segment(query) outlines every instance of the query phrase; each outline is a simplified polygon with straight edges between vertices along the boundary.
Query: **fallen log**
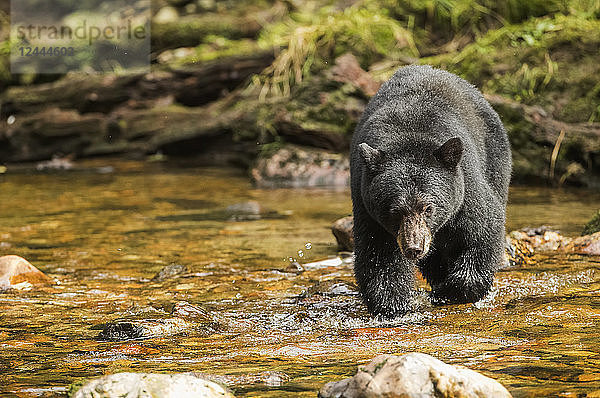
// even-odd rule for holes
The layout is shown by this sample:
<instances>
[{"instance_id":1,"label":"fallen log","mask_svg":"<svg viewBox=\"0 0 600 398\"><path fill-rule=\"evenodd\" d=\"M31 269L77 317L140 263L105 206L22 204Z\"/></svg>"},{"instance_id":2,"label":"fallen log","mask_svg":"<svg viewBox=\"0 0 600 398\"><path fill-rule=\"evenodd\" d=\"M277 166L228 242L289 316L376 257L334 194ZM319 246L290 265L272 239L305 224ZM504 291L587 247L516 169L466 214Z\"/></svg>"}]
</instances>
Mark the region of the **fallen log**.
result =
<instances>
[{"instance_id":1,"label":"fallen log","mask_svg":"<svg viewBox=\"0 0 600 398\"><path fill-rule=\"evenodd\" d=\"M175 68L156 71L148 74L139 73L120 76L111 75L107 76L78 74L70 74L57 81L33 86L18 86L10 88L0 96L0 114L4 119L10 116L26 115L44 111L50 104L54 107L66 110L75 110L81 113L97 112L106 114L124 105L134 108L155 106L156 101L170 96L183 105L198 106L214 101L246 82L250 76L260 72L275 59L272 50L248 55L225 57L212 61Z\"/></svg>"}]
</instances>

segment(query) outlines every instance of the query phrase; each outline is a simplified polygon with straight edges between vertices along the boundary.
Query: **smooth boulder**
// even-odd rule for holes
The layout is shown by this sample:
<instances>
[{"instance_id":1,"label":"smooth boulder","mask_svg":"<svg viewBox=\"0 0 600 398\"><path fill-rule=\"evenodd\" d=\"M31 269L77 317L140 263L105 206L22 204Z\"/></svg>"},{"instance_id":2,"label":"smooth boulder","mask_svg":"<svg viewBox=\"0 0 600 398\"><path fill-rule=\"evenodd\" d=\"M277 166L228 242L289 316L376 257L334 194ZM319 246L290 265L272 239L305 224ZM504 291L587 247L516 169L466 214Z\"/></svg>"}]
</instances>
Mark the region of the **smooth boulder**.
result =
<instances>
[{"instance_id":1,"label":"smooth boulder","mask_svg":"<svg viewBox=\"0 0 600 398\"><path fill-rule=\"evenodd\" d=\"M49 285L53 282L51 279L22 257L14 255L0 256L0 290L13 289L19 289L28 288L34 285Z\"/></svg>"},{"instance_id":2,"label":"smooth boulder","mask_svg":"<svg viewBox=\"0 0 600 398\"><path fill-rule=\"evenodd\" d=\"M233 394L217 383L189 374L162 374L140 373L118 373L94 379L85 384L72 395L73 398L118 398L122 397L135 398L149 398L153 397L170 398L190 398L194 397L213 398L234 398Z\"/></svg>"},{"instance_id":3,"label":"smooth boulder","mask_svg":"<svg viewBox=\"0 0 600 398\"><path fill-rule=\"evenodd\" d=\"M353 216L348 216L337 220L332 226L332 232L336 239L338 246L338 250L343 251L354 251L353 226Z\"/></svg>"},{"instance_id":4,"label":"smooth boulder","mask_svg":"<svg viewBox=\"0 0 600 398\"><path fill-rule=\"evenodd\" d=\"M388 355L381 355L375 358L366 366L360 367L355 376L338 382L327 383L319 392L319 398L373 398L377 397L398 398L432 398L436 397L455 398L510 398L511 394L499 382L466 368L449 365L431 356L420 353L411 353L400 356Z\"/></svg>"}]
</instances>

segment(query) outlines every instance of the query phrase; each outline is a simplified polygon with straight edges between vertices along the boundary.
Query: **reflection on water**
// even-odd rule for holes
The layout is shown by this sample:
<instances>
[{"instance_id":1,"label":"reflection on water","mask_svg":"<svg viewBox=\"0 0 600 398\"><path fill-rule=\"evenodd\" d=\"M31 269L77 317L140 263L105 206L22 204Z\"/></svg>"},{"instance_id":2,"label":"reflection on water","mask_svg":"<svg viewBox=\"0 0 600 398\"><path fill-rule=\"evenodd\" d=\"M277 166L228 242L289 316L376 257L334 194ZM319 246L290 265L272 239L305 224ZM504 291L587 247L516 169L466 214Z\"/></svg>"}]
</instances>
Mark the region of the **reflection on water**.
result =
<instances>
[{"instance_id":1,"label":"reflection on water","mask_svg":"<svg viewBox=\"0 0 600 398\"><path fill-rule=\"evenodd\" d=\"M89 172L0 175L0 255L19 254L58 281L54 288L0 294L0 393L30 396L62 394L68 384L85 378L120 371L173 372L196 371L222 376L238 396L267 397L314 397L321 384L355 374L356 366L381 353L427 352L449 363L465 364L503 382L516 397L576 396L600 389L600 278L600 259L569 255L540 255L533 266L499 271L492 294L477 304L432 308L424 302L422 311L390 322L375 321L367 315L354 291L351 264L337 261L323 267L309 267L303 271L290 267L290 261L307 263L335 254L337 248L329 228L334 220L351 212L348 190L257 190L238 172L118 162L112 175ZM200 330L172 337L126 342L99 342L97 325L130 315L132 308L148 308L159 313L166 304L181 301L203 305L225 325L212 333ZM600 196L579 191L513 188L508 214L508 229L548 224L574 236L598 207ZM267 217L233 218L226 212L229 204L257 201ZM151 278L171 262L189 266L190 273L160 282ZM88 165L103 166L101 160Z\"/></svg>"}]
</instances>

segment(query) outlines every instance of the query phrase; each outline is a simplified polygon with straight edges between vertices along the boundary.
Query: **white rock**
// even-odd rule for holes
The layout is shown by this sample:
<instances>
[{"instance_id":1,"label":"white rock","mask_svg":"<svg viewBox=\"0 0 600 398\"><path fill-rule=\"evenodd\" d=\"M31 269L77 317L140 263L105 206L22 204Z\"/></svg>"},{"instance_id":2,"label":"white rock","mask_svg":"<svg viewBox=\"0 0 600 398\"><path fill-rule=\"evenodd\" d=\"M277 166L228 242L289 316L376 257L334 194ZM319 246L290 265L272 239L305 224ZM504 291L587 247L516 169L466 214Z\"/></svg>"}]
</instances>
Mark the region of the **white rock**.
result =
<instances>
[{"instance_id":1,"label":"white rock","mask_svg":"<svg viewBox=\"0 0 600 398\"><path fill-rule=\"evenodd\" d=\"M373 398L377 397L396 398L433 398L437 397L454 398L510 398L511 394L498 382L469 369L446 364L429 355L418 353L410 353L402 356L386 355L381 355L373 359L369 364L360 368L354 377L337 382L332 382L325 384L319 393L320 398Z\"/></svg>"},{"instance_id":2,"label":"white rock","mask_svg":"<svg viewBox=\"0 0 600 398\"><path fill-rule=\"evenodd\" d=\"M154 397L169 398L230 398L234 397L227 389L213 382L188 374L117 373L92 380L75 392L72 398L118 398L122 397L133 398L150 398Z\"/></svg>"}]
</instances>

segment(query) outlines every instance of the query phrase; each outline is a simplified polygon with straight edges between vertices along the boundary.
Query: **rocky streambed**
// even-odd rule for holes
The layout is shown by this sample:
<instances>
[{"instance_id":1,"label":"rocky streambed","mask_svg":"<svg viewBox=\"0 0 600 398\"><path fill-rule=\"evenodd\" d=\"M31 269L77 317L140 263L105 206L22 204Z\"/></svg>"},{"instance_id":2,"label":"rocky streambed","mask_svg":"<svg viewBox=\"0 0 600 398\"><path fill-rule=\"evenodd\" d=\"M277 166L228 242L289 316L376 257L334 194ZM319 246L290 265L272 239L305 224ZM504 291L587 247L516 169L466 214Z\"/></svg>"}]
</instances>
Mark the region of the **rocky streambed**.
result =
<instances>
[{"instance_id":1,"label":"rocky streambed","mask_svg":"<svg viewBox=\"0 0 600 398\"><path fill-rule=\"evenodd\" d=\"M150 163L94 161L80 164L73 171L22 173L9 170L0 177L3 205L0 211L0 255L19 254L49 277L28 281L25 276L6 282L18 286L0 293L0 393L4 395L50 396L67 394L67 389L106 375L128 372L140 388L154 375L143 378L138 374L188 374L174 379L206 386L201 380L216 382L238 397L313 397L350 386L348 380L337 389L322 390L327 383L357 377L368 365L377 355L417 352L434 356L448 365L463 365L499 382L515 397L593 394L600 390L597 319L600 312L598 256L569 249L585 223L597 210L599 195L584 191L512 188L508 213L508 230L519 230L521 246L507 253L525 261L508 263L498 274L489 297L473 305L432 307L427 301L427 286L420 281L421 310L390 322L370 318L363 308L353 282L351 256L339 255L331 224L350 211L349 193L343 189L256 189L238 172ZM545 224L550 228L523 230ZM432 388L447 386L435 382Z\"/></svg>"}]
</instances>

